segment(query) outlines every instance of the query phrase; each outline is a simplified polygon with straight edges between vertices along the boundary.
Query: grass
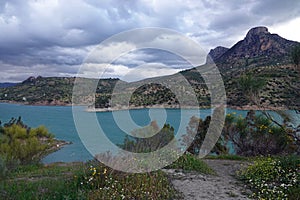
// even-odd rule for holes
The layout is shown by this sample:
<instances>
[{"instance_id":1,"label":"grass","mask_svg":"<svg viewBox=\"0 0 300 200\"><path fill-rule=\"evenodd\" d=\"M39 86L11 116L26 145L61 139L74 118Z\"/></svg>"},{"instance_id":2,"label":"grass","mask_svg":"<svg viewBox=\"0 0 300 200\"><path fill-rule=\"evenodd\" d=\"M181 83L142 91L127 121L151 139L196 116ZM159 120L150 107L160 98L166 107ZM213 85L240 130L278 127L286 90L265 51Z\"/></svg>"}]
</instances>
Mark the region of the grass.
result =
<instances>
[{"instance_id":1,"label":"grass","mask_svg":"<svg viewBox=\"0 0 300 200\"><path fill-rule=\"evenodd\" d=\"M83 170L83 164L77 164L71 163L62 167L58 164L46 166L39 164L28 165L24 166L20 166L14 170L9 173L5 179L0 180L0 199L18 199L22 200L33 199L76 199L78 197L82 198L78 192L78 189L73 179L73 175Z\"/></svg>"},{"instance_id":2,"label":"grass","mask_svg":"<svg viewBox=\"0 0 300 200\"><path fill-rule=\"evenodd\" d=\"M167 168L180 169L191 171L196 171L200 173L206 174L210 174L214 175L215 173L207 164L200 159L195 156L191 154L185 154L182 156L176 161L167 167Z\"/></svg>"},{"instance_id":3,"label":"grass","mask_svg":"<svg viewBox=\"0 0 300 200\"><path fill-rule=\"evenodd\" d=\"M57 163L49 165L36 164L21 166L10 172L7 177L11 179L20 178L24 178L24 177L28 178L49 177L54 177L62 174L67 175L74 174L72 173L77 173L83 169L84 165L83 163L72 163L66 164L60 163Z\"/></svg>"},{"instance_id":4,"label":"grass","mask_svg":"<svg viewBox=\"0 0 300 200\"><path fill-rule=\"evenodd\" d=\"M231 160L244 161L248 161L252 158L240 156L238 155L224 154L222 155L209 155L204 158L209 159L216 159Z\"/></svg>"},{"instance_id":5,"label":"grass","mask_svg":"<svg viewBox=\"0 0 300 200\"><path fill-rule=\"evenodd\" d=\"M36 199L40 200L49 199L99 199L175 199L180 196L171 183L168 177L164 172L160 170L148 173L133 174L116 171L96 161L92 161L85 163L59 163L48 165L35 164L35 165L20 166L8 173L5 179L0 179L0 199L19 199L21 200ZM192 155L186 154L173 163L169 168L181 169L186 170L191 170L207 174L214 174L214 171L211 169L201 160Z\"/></svg>"},{"instance_id":6,"label":"grass","mask_svg":"<svg viewBox=\"0 0 300 200\"><path fill-rule=\"evenodd\" d=\"M6 178L0 180L0 199L6 199L10 200L17 199L23 200L34 199L120 199L173 199L178 195L165 173L159 170L155 172L139 174L131 174L115 171L95 161L92 162L84 163L55 164L47 166L41 165L35 165L21 166L8 174Z\"/></svg>"},{"instance_id":7,"label":"grass","mask_svg":"<svg viewBox=\"0 0 300 200\"><path fill-rule=\"evenodd\" d=\"M71 199L76 199L79 197L77 188L70 180L62 178L46 178L48 179L33 180L29 179L23 180L12 180L1 182L0 187L0 198L9 200L10 199L26 200L35 199L66 199L67 196Z\"/></svg>"}]
</instances>

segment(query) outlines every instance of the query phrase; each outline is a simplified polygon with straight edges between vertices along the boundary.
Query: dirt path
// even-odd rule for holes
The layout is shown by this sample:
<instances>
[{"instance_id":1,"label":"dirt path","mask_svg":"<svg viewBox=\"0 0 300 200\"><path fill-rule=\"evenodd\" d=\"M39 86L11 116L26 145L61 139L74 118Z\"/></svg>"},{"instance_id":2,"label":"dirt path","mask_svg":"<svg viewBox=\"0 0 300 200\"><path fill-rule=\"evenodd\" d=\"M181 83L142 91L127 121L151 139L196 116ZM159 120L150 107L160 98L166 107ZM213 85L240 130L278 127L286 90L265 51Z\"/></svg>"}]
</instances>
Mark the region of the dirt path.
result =
<instances>
[{"instance_id":1,"label":"dirt path","mask_svg":"<svg viewBox=\"0 0 300 200\"><path fill-rule=\"evenodd\" d=\"M231 200L248 199L246 193L248 192L242 184L233 177L236 171L241 168L242 161L222 160L204 160L217 174L216 176L210 175L205 175L194 172L183 172L177 171L170 169L165 171L172 177L172 183L176 189L182 193L184 200L220 200L218 199L227 200Z\"/></svg>"}]
</instances>

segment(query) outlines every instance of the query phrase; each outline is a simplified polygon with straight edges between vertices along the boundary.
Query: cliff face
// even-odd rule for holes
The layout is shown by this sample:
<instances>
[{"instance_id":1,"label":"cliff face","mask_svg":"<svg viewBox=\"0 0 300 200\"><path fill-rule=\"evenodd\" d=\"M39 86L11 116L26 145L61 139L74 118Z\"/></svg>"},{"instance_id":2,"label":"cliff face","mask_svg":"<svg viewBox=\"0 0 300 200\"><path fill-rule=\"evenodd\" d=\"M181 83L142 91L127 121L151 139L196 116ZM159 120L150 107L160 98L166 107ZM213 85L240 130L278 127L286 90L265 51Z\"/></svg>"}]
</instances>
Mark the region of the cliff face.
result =
<instances>
[{"instance_id":1,"label":"cliff face","mask_svg":"<svg viewBox=\"0 0 300 200\"><path fill-rule=\"evenodd\" d=\"M220 46L216 47L215 49L211 49L208 55L207 56L206 60L206 64L210 64L214 62L216 60L220 58L223 54L229 50L228 48Z\"/></svg>"},{"instance_id":2,"label":"cliff face","mask_svg":"<svg viewBox=\"0 0 300 200\"><path fill-rule=\"evenodd\" d=\"M300 43L292 41L283 38L276 34L271 34L266 27L257 27L250 29L245 38L237 43L232 47L226 51L224 47L222 50L213 49L209 54L211 57L221 70L231 69L232 68L252 66L269 65L274 65L285 64L290 61L290 52L293 46L294 46ZM221 52L219 55L216 51Z\"/></svg>"}]
</instances>

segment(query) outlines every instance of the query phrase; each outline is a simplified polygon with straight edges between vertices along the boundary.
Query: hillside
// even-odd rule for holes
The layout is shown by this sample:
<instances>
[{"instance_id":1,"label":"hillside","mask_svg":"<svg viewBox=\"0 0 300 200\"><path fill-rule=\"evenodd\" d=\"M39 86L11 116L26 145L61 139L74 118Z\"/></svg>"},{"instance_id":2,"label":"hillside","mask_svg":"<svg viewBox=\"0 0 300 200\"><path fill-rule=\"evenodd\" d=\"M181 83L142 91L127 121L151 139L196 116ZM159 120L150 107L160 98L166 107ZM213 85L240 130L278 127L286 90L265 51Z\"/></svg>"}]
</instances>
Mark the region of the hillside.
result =
<instances>
[{"instance_id":1,"label":"hillside","mask_svg":"<svg viewBox=\"0 0 300 200\"><path fill-rule=\"evenodd\" d=\"M229 48L219 46L208 53L206 68L213 60L221 72L226 90L228 105L232 107L240 107L249 106L250 102L246 97L244 91L240 91L238 80L244 74L252 74L252 76L265 80L266 84L259 94L259 103L266 108L283 107L296 108L300 108L300 101L299 97L300 85L299 72L295 70L290 57L292 48L300 43L284 39L278 35L269 33L267 27L257 27L250 29L245 38ZM85 94L89 89L91 84L98 80L92 79L78 78L79 82L84 83L73 103L86 105L97 108L110 108L115 109L126 108L129 102L129 107L140 107L157 106L178 107L179 105L187 107L196 106L194 102L191 94L195 93L201 107L205 107L210 106L210 95L203 79L196 69L189 69L173 75L152 78L130 83L123 82L118 79L106 79L100 80L95 94ZM57 77L31 77L26 80L12 87L6 88L0 88L0 100L26 103L31 104L56 105L66 105L72 103L72 93L75 78ZM204 66L199 66L198 69L203 69ZM111 94L114 88L116 94ZM95 104L92 100L96 97ZM115 90L116 83L118 87Z\"/></svg>"},{"instance_id":2,"label":"hillside","mask_svg":"<svg viewBox=\"0 0 300 200\"><path fill-rule=\"evenodd\" d=\"M22 82L11 87L4 88L0 88L0 100L8 102L20 102L25 104L44 105L67 105L72 103L72 94L75 77L43 77L39 76L37 77L30 77ZM97 91L99 93L110 93L114 85L118 79L104 79L99 81ZM98 80L92 79L78 78L79 81L87 82L93 82Z\"/></svg>"},{"instance_id":3,"label":"hillside","mask_svg":"<svg viewBox=\"0 0 300 200\"><path fill-rule=\"evenodd\" d=\"M18 83L3 82L5 83L0 83L0 88L5 88L14 86Z\"/></svg>"}]
</instances>

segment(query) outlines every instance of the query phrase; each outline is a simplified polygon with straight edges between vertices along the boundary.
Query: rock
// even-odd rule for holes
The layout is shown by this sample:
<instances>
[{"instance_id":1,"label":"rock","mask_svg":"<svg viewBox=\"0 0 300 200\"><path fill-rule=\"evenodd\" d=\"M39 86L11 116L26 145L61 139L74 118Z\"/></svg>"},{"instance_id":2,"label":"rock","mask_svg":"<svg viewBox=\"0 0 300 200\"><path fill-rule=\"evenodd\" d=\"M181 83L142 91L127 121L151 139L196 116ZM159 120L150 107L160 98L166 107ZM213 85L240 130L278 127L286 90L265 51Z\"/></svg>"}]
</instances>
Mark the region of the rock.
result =
<instances>
[{"instance_id":1,"label":"rock","mask_svg":"<svg viewBox=\"0 0 300 200\"><path fill-rule=\"evenodd\" d=\"M240 68L250 66L262 66L271 65L275 63L284 64L290 62L290 52L293 47L300 44L296 42L285 39L276 34L271 34L266 27L256 27L249 30L245 38L237 43L232 47L226 51L224 48L217 48L211 51L209 55L211 56L219 68L224 71L233 68ZM222 56L220 54L223 52Z\"/></svg>"},{"instance_id":2,"label":"rock","mask_svg":"<svg viewBox=\"0 0 300 200\"><path fill-rule=\"evenodd\" d=\"M228 48L220 46L216 47L215 49L211 49L208 55L207 56L206 60L206 64L211 64L225 53L228 49Z\"/></svg>"}]
</instances>

